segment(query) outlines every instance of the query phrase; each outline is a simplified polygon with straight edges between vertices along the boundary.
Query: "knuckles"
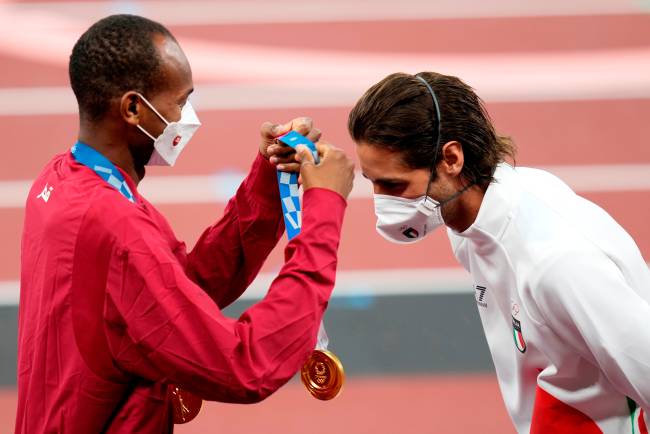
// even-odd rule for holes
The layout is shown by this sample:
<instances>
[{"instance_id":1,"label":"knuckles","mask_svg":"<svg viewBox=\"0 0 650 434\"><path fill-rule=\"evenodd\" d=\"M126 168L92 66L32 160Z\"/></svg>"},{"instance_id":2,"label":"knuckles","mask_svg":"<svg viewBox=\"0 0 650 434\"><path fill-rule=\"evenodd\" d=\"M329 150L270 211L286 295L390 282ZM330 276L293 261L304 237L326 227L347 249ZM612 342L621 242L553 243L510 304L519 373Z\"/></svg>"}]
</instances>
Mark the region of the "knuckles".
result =
<instances>
[{"instance_id":1,"label":"knuckles","mask_svg":"<svg viewBox=\"0 0 650 434\"><path fill-rule=\"evenodd\" d=\"M314 128L310 131L309 135L312 139L312 141L318 141L322 135L322 133L319 129L315 128Z\"/></svg>"},{"instance_id":2,"label":"knuckles","mask_svg":"<svg viewBox=\"0 0 650 434\"><path fill-rule=\"evenodd\" d=\"M263 138L272 138L273 135L272 135L274 124L269 121L264 121L260 126L260 133Z\"/></svg>"},{"instance_id":3,"label":"knuckles","mask_svg":"<svg viewBox=\"0 0 650 434\"><path fill-rule=\"evenodd\" d=\"M304 117L293 120L293 129L299 133L303 135L307 134L312 130L313 124L313 120L308 117Z\"/></svg>"}]
</instances>

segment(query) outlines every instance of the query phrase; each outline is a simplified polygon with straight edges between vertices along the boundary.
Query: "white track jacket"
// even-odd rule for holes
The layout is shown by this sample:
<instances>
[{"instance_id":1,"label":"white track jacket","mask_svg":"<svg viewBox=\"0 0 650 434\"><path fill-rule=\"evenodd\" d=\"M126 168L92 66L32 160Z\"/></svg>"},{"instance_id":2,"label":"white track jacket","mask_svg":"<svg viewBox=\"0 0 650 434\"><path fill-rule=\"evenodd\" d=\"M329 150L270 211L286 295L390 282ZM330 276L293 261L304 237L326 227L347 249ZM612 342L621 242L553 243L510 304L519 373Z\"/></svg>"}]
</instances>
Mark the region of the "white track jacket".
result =
<instances>
[{"instance_id":1,"label":"white track jacket","mask_svg":"<svg viewBox=\"0 0 650 434\"><path fill-rule=\"evenodd\" d=\"M634 241L618 223L598 206L577 195L558 178L542 170L517 168L502 163L495 172L495 180L488 188L475 223L463 233L448 231L455 256L473 277L478 308L504 400L518 433L570 434L599 433L647 434L650 420L646 413L650 410L650 271ZM650 206L646 203L630 203L629 207Z\"/></svg>"}]
</instances>

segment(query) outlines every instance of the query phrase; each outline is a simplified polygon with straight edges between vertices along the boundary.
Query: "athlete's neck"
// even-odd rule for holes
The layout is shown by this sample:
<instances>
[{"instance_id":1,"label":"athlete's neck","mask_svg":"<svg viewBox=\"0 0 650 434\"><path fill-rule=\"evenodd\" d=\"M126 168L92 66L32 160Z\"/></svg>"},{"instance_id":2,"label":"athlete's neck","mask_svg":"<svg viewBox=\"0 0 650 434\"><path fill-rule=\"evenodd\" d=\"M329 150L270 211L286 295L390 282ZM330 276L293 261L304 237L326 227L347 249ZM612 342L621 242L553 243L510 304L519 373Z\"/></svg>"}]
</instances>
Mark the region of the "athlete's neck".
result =
<instances>
[{"instance_id":1,"label":"athlete's neck","mask_svg":"<svg viewBox=\"0 0 650 434\"><path fill-rule=\"evenodd\" d=\"M455 200L449 203L450 206L447 211L443 207L443 217L447 226L458 232L463 232L469 228L476 220L484 197L487 186L473 185L465 191Z\"/></svg>"},{"instance_id":2,"label":"athlete's neck","mask_svg":"<svg viewBox=\"0 0 650 434\"><path fill-rule=\"evenodd\" d=\"M123 135L113 133L110 128L106 128L105 126L81 122L78 139L81 142L91 147L101 154L115 165L123 170L129 175L137 186L145 174L144 166L139 167L135 164L133 156L129 148L128 143L124 140Z\"/></svg>"}]
</instances>

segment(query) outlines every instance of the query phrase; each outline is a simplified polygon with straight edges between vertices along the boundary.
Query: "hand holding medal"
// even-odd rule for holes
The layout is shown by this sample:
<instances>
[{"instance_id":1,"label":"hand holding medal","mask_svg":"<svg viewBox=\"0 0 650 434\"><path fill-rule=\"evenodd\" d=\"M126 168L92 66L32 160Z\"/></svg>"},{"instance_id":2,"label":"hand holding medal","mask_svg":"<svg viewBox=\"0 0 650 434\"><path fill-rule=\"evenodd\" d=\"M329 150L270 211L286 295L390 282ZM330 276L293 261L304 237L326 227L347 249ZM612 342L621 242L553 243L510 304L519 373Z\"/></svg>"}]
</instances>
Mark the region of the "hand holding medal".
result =
<instances>
[{"instance_id":1,"label":"hand holding medal","mask_svg":"<svg viewBox=\"0 0 650 434\"><path fill-rule=\"evenodd\" d=\"M336 355L327 350L328 338L322 321L319 328L317 346L303 366L301 372L301 380L309 392L316 398L322 400L330 400L337 396L341 390L344 380L344 370L342 364ZM302 221L301 207L298 189L298 177L296 173L278 172L278 180L283 212L287 234L289 240L299 234ZM292 131L277 139L283 143L293 148L299 145L307 146L311 152L317 165L319 160L317 149L313 142L293 130Z\"/></svg>"}]
</instances>

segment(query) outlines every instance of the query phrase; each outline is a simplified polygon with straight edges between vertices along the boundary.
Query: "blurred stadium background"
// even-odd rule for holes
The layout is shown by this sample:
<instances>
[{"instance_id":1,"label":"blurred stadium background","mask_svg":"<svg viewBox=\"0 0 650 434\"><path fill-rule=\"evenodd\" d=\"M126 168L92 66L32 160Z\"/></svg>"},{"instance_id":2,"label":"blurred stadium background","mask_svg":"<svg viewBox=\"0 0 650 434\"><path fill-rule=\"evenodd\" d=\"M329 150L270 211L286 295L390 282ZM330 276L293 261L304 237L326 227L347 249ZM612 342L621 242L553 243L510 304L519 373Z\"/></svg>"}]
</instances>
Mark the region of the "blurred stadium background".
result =
<instances>
[{"instance_id":1,"label":"blurred stadium background","mask_svg":"<svg viewBox=\"0 0 650 434\"><path fill-rule=\"evenodd\" d=\"M460 76L484 98L499 131L513 136L519 148L518 165L545 167L564 178L583 195L604 207L633 235L647 260L650 248L650 1L634 0L360 0L262 1L191 0L187 1L100 1L44 2L0 1L0 129L3 142L0 164L0 392L0 432L13 432L15 404L16 330L23 203L31 181L48 159L73 145L77 128L76 105L68 86L67 61L73 43L90 24L109 13L137 13L164 23L174 32L193 65L196 89L193 101L204 124L174 169L151 169L140 188L168 218L179 236L191 247L203 228L217 218L257 152L259 125L266 120L280 122L302 114L312 116L327 139L353 154L353 145L346 132L347 112L364 90L390 72L431 70ZM339 282L325 320L333 347L345 364L349 379L341 396L331 402L317 402L295 380L260 405L244 406L208 403L195 421L176 428L179 433L422 433L513 433L502 402L476 310L471 280L455 263L443 230L414 247L394 247L375 235L370 185L359 176L347 213L341 250ZM227 311L234 316L261 297L281 263L283 240L246 296Z\"/></svg>"}]
</instances>

